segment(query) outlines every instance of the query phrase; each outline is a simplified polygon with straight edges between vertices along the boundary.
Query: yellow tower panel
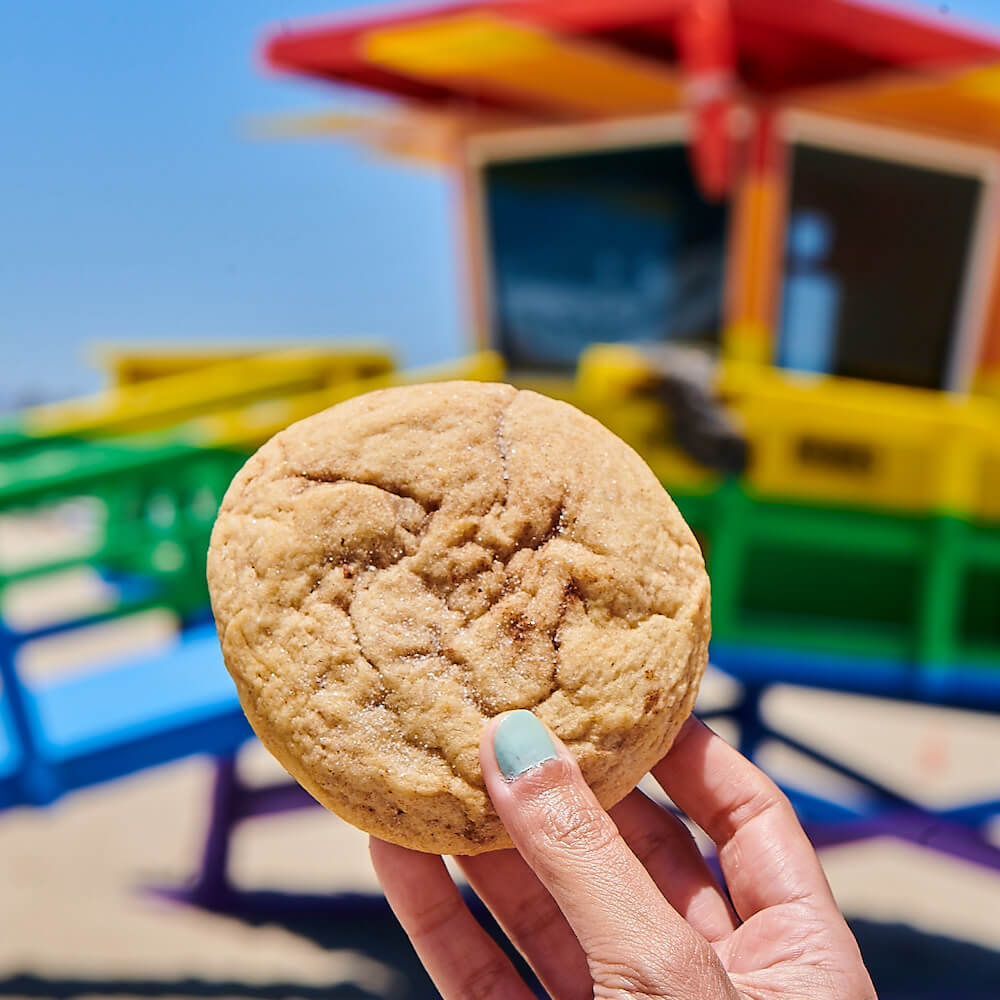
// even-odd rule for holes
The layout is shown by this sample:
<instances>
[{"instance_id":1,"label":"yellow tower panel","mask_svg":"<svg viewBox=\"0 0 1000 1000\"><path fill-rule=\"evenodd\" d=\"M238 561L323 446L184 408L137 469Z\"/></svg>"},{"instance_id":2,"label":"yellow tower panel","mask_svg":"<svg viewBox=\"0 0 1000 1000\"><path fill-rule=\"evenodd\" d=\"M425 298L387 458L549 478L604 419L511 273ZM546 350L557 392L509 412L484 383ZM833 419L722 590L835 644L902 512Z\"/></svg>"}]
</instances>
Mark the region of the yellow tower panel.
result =
<instances>
[{"instance_id":1,"label":"yellow tower panel","mask_svg":"<svg viewBox=\"0 0 1000 1000\"><path fill-rule=\"evenodd\" d=\"M681 91L674 74L658 65L593 44L547 34L541 30L483 13L469 14L373 30L361 41L364 58L370 63L411 76L437 82L476 81L489 90L522 97L531 103L589 114L621 114L661 111L678 105Z\"/></svg>"}]
</instances>

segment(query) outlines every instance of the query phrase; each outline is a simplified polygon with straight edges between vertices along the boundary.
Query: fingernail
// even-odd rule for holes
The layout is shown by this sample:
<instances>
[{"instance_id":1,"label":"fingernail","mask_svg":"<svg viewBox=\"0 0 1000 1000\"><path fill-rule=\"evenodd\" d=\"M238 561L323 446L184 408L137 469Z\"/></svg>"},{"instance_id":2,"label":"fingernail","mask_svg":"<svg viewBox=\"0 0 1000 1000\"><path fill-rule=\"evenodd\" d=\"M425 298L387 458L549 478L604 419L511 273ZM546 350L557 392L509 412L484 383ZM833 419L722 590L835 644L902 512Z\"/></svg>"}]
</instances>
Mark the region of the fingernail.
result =
<instances>
[{"instance_id":1,"label":"fingernail","mask_svg":"<svg viewBox=\"0 0 1000 1000\"><path fill-rule=\"evenodd\" d=\"M493 741L495 757L500 770L505 778L512 779L545 761L556 759L555 747L545 727L529 710L517 710L505 716L496 728Z\"/></svg>"}]
</instances>

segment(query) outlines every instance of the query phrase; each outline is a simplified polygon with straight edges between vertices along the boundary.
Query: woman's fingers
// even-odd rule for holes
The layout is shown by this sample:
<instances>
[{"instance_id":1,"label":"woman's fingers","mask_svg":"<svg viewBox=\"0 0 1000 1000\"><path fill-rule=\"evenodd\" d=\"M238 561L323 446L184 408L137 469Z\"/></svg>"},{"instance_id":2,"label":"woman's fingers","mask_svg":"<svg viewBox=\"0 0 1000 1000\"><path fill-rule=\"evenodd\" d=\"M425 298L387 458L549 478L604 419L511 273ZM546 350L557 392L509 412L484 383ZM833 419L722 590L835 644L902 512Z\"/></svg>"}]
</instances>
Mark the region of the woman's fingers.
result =
<instances>
[{"instance_id":1,"label":"woman's fingers","mask_svg":"<svg viewBox=\"0 0 1000 1000\"><path fill-rule=\"evenodd\" d=\"M478 1000L533 1000L532 994L498 946L481 927L467 908L440 857L413 851L370 838L370 852L375 870L389 903L431 978L445 1000L474 997Z\"/></svg>"},{"instance_id":2,"label":"woman's fingers","mask_svg":"<svg viewBox=\"0 0 1000 1000\"><path fill-rule=\"evenodd\" d=\"M736 911L743 920L770 906L808 898L835 908L832 895L814 850L787 799L770 778L698 720L690 718L667 755L651 772L666 793L716 843L719 859Z\"/></svg>"},{"instance_id":3,"label":"woman's fingers","mask_svg":"<svg viewBox=\"0 0 1000 1000\"><path fill-rule=\"evenodd\" d=\"M456 860L469 882L554 998L591 997L592 982L584 954L572 931L552 897L515 849ZM686 826L636 789L609 812L619 832L669 903L705 938L714 942L731 933L735 926L734 916Z\"/></svg>"},{"instance_id":4,"label":"woman's fingers","mask_svg":"<svg viewBox=\"0 0 1000 1000\"><path fill-rule=\"evenodd\" d=\"M649 873L659 890L679 914L703 937L712 942L722 939L735 929L736 921L732 911L687 827L680 820L636 789L609 811L623 838Z\"/></svg>"},{"instance_id":5,"label":"woman's fingers","mask_svg":"<svg viewBox=\"0 0 1000 1000\"><path fill-rule=\"evenodd\" d=\"M676 996L735 997L732 987L708 945L667 902L584 781L574 759L530 712L517 710L492 721L484 733L480 748L482 769L489 794L516 847L555 900L585 951L596 987L625 995L644 993ZM697 993L692 993L692 981L699 983Z\"/></svg>"},{"instance_id":6,"label":"woman's fingers","mask_svg":"<svg viewBox=\"0 0 1000 1000\"><path fill-rule=\"evenodd\" d=\"M557 1000L589 1000L593 994L593 984L585 956L569 925L553 899L515 849L456 859L473 889L490 910L497 922L534 971L550 995Z\"/></svg>"}]
</instances>

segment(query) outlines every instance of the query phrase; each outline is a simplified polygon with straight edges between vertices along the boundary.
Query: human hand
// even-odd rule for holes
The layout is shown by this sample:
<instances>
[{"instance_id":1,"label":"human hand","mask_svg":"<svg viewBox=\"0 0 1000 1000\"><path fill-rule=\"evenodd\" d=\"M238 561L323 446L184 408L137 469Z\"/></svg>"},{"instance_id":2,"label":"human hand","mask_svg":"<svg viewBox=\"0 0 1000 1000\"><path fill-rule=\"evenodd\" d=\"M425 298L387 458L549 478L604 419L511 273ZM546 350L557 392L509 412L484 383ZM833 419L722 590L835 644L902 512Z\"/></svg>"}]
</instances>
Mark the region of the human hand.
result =
<instances>
[{"instance_id":1,"label":"human hand","mask_svg":"<svg viewBox=\"0 0 1000 1000\"><path fill-rule=\"evenodd\" d=\"M815 853L785 796L769 778L700 722L688 719L669 753L651 772L666 793L715 843L732 902L722 893L683 822L636 790L606 814L585 783L572 755L527 712L514 712L491 721L481 740L480 757L487 790L517 849L457 859L466 878L554 998L668 998L680 1000L874 1000L875 993L855 941L835 903ZM441 858L371 840L371 857L388 900L444 1000L529 1000L533 995L500 949L468 911Z\"/></svg>"}]
</instances>

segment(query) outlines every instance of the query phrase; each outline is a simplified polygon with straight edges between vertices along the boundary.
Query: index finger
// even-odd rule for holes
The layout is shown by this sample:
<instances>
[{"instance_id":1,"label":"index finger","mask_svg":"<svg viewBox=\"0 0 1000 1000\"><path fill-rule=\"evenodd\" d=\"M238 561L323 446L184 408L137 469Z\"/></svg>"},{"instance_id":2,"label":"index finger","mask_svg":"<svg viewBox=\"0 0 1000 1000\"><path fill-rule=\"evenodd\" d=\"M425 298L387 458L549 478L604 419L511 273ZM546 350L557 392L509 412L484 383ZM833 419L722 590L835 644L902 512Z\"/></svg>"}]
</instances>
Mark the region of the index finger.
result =
<instances>
[{"instance_id":1,"label":"index finger","mask_svg":"<svg viewBox=\"0 0 1000 1000\"><path fill-rule=\"evenodd\" d=\"M768 776L693 716L686 722L667 755L651 772L669 797L713 840L735 909L743 921L764 908L809 898L835 907L833 897L815 851L802 828L787 797Z\"/></svg>"}]
</instances>

